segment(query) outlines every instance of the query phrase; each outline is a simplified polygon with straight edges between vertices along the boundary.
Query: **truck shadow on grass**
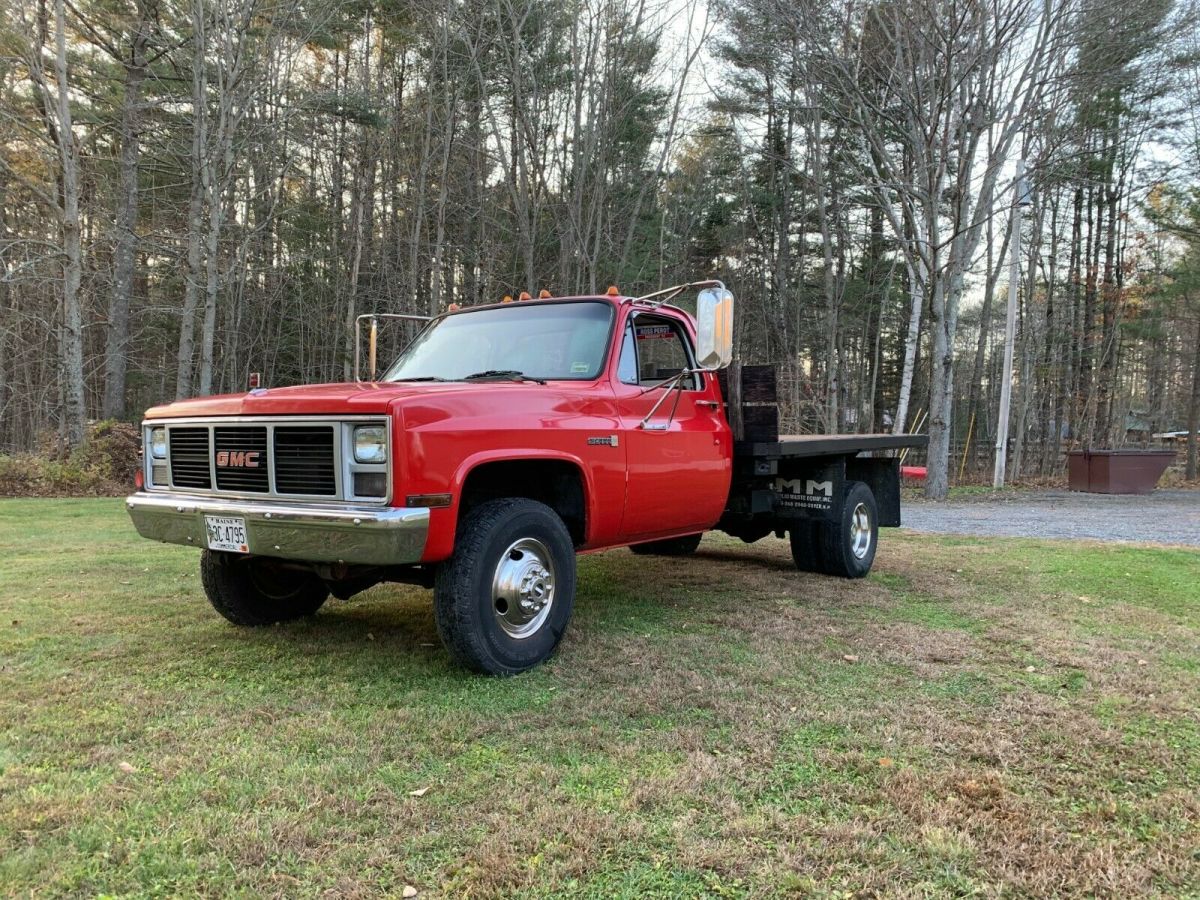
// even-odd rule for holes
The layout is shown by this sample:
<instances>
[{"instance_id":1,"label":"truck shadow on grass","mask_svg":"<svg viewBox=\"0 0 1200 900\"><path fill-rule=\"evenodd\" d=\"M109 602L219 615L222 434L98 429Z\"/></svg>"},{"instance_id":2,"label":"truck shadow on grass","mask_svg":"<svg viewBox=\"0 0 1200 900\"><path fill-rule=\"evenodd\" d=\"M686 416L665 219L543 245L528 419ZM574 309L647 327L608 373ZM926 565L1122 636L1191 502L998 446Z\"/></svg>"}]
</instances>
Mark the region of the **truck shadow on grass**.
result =
<instances>
[{"instance_id":1,"label":"truck shadow on grass","mask_svg":"<svg viewBox=\"0 0 1200 900\"><path fill-rule=\"evenodd\" d=\"M748 544L745 549L737 548L727 550L703 547L696 555L696 559L732 565L740 569L748 566L800 576L794 565L787 556L768 555L760 550L751 550ZM781 547L787 547L783 542L779 542Z\"/></svg>"},{"instance_id":2,"label":"truck shadow on grass","mask_svg":"<svg viewBox=\"0 0 1200 900\"><path fill-rule=\"evenodd\" d=\"M753 644L783 639L838 660L845 650L840 639L827 646L808 645L813 634L829 636L847 628L854 632L911 624L916 613L895 606L905 592L884 573L867 580L851 581L798 572L793 566L786 541L768 539L752 548L734 540L709 538L694 556L683 558L636 556L622 549L581 557L574 614L559 651L534 680L592 678L611 662L641 666L643 654L651 662L672 656L677 639L709 637L707 650L701 641L695 648L697 662L707 652L744 658ZM434 622L432 590L386 583L343 601L331 598L315 617L262 629L237 629L215 621L192 644L187 655L195 655L202 665L233 656L232 665L256 671L255 658L269 656L310 674L341 678L403 682L446 676L454 680L478 678L457 667L443 648ZM946 627L960 623L926 622L923 617L918 624Z\"/></svg>"},{"instance_id":3,"label":"truck shadow on grass","mask_svg":"<svg viewBox=\"0 0 1200 900\"><path fill-rule=\"evenodd\" d=\"M703 549L693 558L635 557L625 549L581 557L574 613L562 646L540 677L575 677L592 669L598 653L629 653L630 641L660 643L664 654L673 634L722 630L722 641L732 646L748 636L726 622L731 603L751 586L753 595L781 594L800 605L810 604L813 593L806 582L814 578L795 571L781 541L779 554L749 552L740 545ZM201 596L187 596L188 614L207 621L209 627L180 629L172 646L175 670L209 671L217 664L225 679L261 678L264 660L270 658L275 678L332 676L344 680L378 680L393 683L447 676L454 680L478 678L456 666L443 648L434 622L432 590L385 583L344 601L332 597L316 615L299 621L261 628L236 628L216 619ZM838 585L832 579L819 579L828 586Z\"/></svg>"}]
</instances>

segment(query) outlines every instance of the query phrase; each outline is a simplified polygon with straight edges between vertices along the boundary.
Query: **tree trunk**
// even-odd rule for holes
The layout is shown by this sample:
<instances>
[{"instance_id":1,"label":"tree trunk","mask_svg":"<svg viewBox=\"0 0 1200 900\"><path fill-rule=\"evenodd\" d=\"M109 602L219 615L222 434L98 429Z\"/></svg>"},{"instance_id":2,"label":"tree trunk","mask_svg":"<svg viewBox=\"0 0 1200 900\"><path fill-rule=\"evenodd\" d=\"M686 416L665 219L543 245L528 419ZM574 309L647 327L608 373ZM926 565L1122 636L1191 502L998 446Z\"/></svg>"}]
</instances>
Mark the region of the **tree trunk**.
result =
<instances>
[{"instance_id":1,"label":"tree trunk","mask_svg":"<svg viewBox=\"0 0 1200 900\"><path fill-rule=\"evenodd\" d=\"M929 439L925 495L928 499L943 500L948 494L948 472L952 417L953 385L953 301L949 296L941 275L933 277L931 285L931 331L932 339L929 420Z\"/></svg>"},{"instance_id":2,"label":"tree trunk","mask_svg":"<svg viewBox=\"0 0 1200 900\"><path fill-rule=\"evenodd\" d=\"M920 335L921 318L924 305L923 279L919 279L911 261L906 263L911 307L904 352L904 360L896 413L894 420L893 434L905 433L917 352Z\"/></svg>"},{"instance_id":3,"label":"tree trunk","mask_svg":"<svg viewBox=\"0 0 1200 900\"><path fill-rule=\"evenodd\" d=\"M348 382L361 377L361 373L354 370L354 326L357 313L357 298L365 238L364 228L366 207L372 201L368 193L368 183L373 194L373 178L368 179L365 170L368 163L364 157L368 154L366 146L367 142L365 138L360 142L360 158L356 167L358 171L354 180L354 196L352 200L353 241L344 320L346 349L342 368L343 380ZM374 380L376 373L371 371L367 373L367 380ZM375 161L371 160L369 164L373 170Z\"/></svg>"},{"instance_id":4,"label":"tree trunk","mask_svg":"<svg viewBox=\"0 0 1200 900\"><path fill-rule=\"evenodd\" d=\"M78 150L75 141L69 95L64 0L55 0L55 68L57 87L57 108L58 140L62 169L62 231L64 258L62 313L62 356L64 437L68 448L73 449L82 443L85 431L86 411L83 358L82 310L79 295L82 276L82 258L79 191Z\"/></svg>"},{"instance_id":5,"label":"tree trunk","mask_svg":"<svg viewBox=\"0 0 1200 900\"><path fill-rule=\"evenodd\" d=\"M139 0L137 21L130 43L130 56L125 68L124 98L122 108L118 206L116 216L116 240L112 292L109 303L104 362L105 379L102 413L105 418L123 418L125 414L125 393L129 331L129 313L132 295L138 240L136 233L139 209L140 145L142 87L146 74L146 51L152 24L147 4Z\"/></svg>"},{"instance_id":6,"label":"tree trunk","mask_svg":"<svg viewBox=\"0 0 1200 900\"><path fill-rule=\"evenodd\" d=\"M204 167L204 192L208 215L207 227L205 233L205 275L204 308L201 338L201 354L198 390L200 395L205 396L212 394L216 323L218 307L219 277L219 241L223 212L216 186L215 162L207 160Z\"/></svg>"},{"instance_id":7,"label":"tree trunk","mask_svg":"<svg viewBox=\"0 0 1200 900\"><path fill-rule=\"evenodd\" d=\"M968 389L967 421L982 425L987 416L979 416L987 344L990 333L991 317L996 283L1007 256L1012 228L1005 228L1002 242L997 255L993 250L993 225L990 216L986 226L987 233L986 238L987 247L984 291L980 315L979 331L972 371L972 379ZM970 471L976 471L976 455L971 453L967 464ZM970 445L963 452L970 453Z\"/></svg>"},{"instance_id":8,"label":"tree trunk","mask_svg":"<svg viewBox=\"0 0 1200 900\"><path fill-rule=\"evenodd\" d=\"M208 84L206 64L206 37L203 5L197 2L193 7L192 106L193 120L191 158L191 189L188 212L187 255L187 271L177 354L176 399L182 399L191 395L194 363L195 319L199 301L203 255L203 218L205 191L203 172L208 151L208 115L207 106Z\"/></svg>"},{"instance_id":9,"label":"tree trunk","mask_svg":"<svg viewBox=\"0 0 1200 900\"><path fill-rule=\"evenodd\" d=\"M1192 386L1188 414L1186 445L1186 467L1185 476L1187 480L1192 481L1197 480L1197 431L1200 427L1200 321L1198 319L1196 337L1194 342L1195 350L1193 359Z\"/></svg>"}]
</instances>

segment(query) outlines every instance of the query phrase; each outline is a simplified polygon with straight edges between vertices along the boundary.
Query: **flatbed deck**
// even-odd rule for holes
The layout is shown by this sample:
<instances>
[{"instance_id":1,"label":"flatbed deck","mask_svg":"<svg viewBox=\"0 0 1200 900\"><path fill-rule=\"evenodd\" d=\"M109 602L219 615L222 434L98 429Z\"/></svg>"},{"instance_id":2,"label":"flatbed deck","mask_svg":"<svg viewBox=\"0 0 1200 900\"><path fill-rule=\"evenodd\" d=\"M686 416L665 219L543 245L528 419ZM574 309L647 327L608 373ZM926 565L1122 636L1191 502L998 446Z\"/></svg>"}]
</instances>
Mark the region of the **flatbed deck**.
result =
<instances>
[{"instance_id":1,"label":"flatbed deck","mask_svg":"<svg viewBox=\"0 0 1200 900\"><path fill-rule=\"evenodd\" d=\"M895 450L928 446L928 436L911 434L898 435L890 434L849 434L813 435L780 435L775 441L740 441L735 443L734 455L758 458L796 458L857 454L861 452Z\"/></svg>"}]
</instances>

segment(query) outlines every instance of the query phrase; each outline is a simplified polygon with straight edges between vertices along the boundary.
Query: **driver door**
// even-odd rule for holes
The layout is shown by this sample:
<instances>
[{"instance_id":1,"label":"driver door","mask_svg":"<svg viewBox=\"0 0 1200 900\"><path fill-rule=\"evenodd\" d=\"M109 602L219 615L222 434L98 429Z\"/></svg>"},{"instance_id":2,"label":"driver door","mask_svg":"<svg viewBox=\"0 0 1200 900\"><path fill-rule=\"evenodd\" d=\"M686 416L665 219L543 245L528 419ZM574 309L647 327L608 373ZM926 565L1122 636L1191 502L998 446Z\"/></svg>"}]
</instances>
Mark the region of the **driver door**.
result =
<instances>
[{"instance_id":1,"label":"driver door","mask_svg":"<svg viewBox=\"0 0 1200 900\"><path fill-rule=\"evenodd\" d=\"M658 312L631 312L625 324L614 388L628 465L626 497L621 537L633 541L710 529L720 517L727 499L731 473L732 436L721 412L715 378L710 372L687 375L672 389L670 379L684 369L694 367L691 339L681 319Z\"/></svg>"}]
</instances>

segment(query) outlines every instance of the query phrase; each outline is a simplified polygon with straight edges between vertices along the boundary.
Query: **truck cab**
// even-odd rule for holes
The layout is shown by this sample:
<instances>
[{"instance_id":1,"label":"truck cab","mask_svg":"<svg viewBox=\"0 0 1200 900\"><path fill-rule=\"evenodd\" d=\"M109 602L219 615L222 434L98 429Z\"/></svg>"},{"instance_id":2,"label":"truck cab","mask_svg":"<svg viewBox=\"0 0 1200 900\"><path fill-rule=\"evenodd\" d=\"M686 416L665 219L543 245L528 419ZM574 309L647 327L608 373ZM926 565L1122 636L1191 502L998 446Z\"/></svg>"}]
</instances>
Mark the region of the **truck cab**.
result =
<instances>
[{"instance_id":1,"label":"truck cab","mask_svg":"<svg viewBox=\"0 0 1200 900\"><path fill-rule=\"evenodd\" d=\"M143 426L144 456L138 492L126 500L134 524L145 538L200 547L203 588L215 609L238 626L263 625L313 614L331 594L345 598L384 580L432 586L438 632L453 656L470 670L507 675L534 666L553 652L566 629L575 596L575 554L631 545L636 551L681 555L694 551L702 533L725 522L743 538L775 523L752 493L769 489L770 472L749 475L739 465L718 373L731 360L732 297L719 282L701 282L638 298L618 294L528 299L451 309L431 320L386 371L358 382L274 388L170 403L147 411ZM697 319L666 301L689 288L699 288ZM864 513L858 531L878 528Z\"/></svg>"}]
</instances>

